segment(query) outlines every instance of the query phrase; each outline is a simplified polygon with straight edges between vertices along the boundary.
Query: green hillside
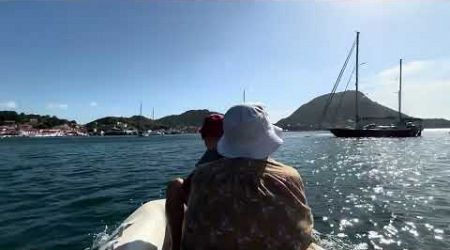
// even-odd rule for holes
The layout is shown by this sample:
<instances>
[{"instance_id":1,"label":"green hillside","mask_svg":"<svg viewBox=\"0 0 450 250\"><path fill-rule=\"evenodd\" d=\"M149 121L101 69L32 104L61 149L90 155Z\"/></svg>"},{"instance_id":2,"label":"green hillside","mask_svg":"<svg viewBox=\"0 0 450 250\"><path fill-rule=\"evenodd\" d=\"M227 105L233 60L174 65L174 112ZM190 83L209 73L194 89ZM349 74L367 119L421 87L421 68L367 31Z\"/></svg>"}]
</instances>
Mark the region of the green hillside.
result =
<instances>
[{"instance_id":1,"label":"green hillside","mask_svg":"<svg viewBox=\"0 0 450 250\"><path fill-rule=\"evenodd\" d=\"M68 124L76 125L76 121L71 121L64 119L60 119L56 116L42 115L30 114L18 113L14 111L0 111L0 125L23 124L29 124L36 128L43 129L52 128L59 125Z\"/></svg>"},{"instance_id":2,"label":"green hillside","mask_svg":"<svg viewBox=\"0 0 450 250\"><path fill-rule=\"evenodd\" d=\"M122 127L125 123L128 128L141 129L143 130L158 129L164 126L155 121L143 116L121 117L114 117L110 116L108 117L104 117L90 122L85 125L89 130L96 128L98 129L105 130L115 127Z\"/></svg>"},{"instance_id":3,"label":"green hillside","mask_svg":"<svg viewBox=\"0 0 450 250\"><path fill-rule=\"evenodd\" d=\"M173 115L167 116L157 120L156 121L161 124L169 127L174 128L190 126L200 127L202 124L205 117L211 114L217 113L218 112L214 112L204 109L202 110L190 110L178 115Z\"/></svg>"}]
</instances>

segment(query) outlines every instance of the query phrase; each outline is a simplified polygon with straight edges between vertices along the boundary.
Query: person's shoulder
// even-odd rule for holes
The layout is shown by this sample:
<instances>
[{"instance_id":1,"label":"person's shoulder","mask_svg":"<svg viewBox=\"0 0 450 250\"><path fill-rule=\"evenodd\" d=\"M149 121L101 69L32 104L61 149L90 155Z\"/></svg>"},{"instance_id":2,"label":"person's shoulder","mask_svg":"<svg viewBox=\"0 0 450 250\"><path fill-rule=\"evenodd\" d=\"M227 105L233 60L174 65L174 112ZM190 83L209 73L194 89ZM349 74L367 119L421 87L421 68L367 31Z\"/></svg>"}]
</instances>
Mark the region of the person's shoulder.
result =
<instances>
[{"instance_id":1,"label":"person's shoulder","mask_svg":"<svg viewBox=\"0 0 450 250\"><path fill-rule=\"evenodd\" d=\"M229 165L229 160L230 159L224 158L198 165L197 166L193 172L192 177L192 182L197 183L207 181L213 179L218 176L224 173L226 173Z\"/></svg>"},{"instance_id":2,"label":"person's shoulder","mask_svg":"<svg viewBox=\"0 0 450 250\"><path fill-rule=\"evenodd\" d=\"M201 172L209 170L212 168L216 169L217 168L223 167L228 164L229 160L228 158L218 158L218 159L211 161L210 161L203 163L197 165L195 173L196 172Z\"/></svg>"},{"instance_id":3,"label":"person's shoulder","mask_svg":"<svg viewBox=\"0 0 450 250\"><path fill-rule=\"evenodd\" d=\"M197 166L198 166L210 163L220 159L223 158L217 151L218 150L206 150L205 152L199 160L196 165Z\"/></svg>"},{"instance_id":4,"label":"person's shoulder","mask_svg":"<svg viewBox=\"0 0 450 250\"><path fill-rule=\"evenodd\" d=\"M270 159L266 162L268 162L268 171L272 171L280 173L286 176L289 176L296 177L300 178L300 175L298 171L294 168L288 165L277 161L273 159Z\"/></svg>"}]
</instances>

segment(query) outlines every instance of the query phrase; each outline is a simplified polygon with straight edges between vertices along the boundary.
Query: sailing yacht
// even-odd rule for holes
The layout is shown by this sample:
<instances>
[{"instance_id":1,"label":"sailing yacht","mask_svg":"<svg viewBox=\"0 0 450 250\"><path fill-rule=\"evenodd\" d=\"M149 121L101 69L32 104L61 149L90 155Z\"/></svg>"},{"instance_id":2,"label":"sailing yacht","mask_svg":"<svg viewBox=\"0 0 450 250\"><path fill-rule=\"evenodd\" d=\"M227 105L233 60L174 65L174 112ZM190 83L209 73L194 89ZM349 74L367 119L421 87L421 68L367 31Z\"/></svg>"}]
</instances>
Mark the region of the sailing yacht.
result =
<instances>
[{"instance_id":1,"label":"sailing yacht","mask_svg":"<svg viewBox=\"0 0 450 250\"><path fill-rule=\"evenodd\" d=\"M417 125L411 121L407 121L402 118L401 109L401 102L402 80L402 59L400 59L400 67L399 90L398 95L399 111L398 109L399 120L396 125L386 126L382 126L374 124L370 124L363 127L360 124L359 104L358 97L358 85L359 47L359 31L356 34L356 57L355 84L356 88L355 95L355 105L356 109L355 114L355 128L335 128L329 129L331 133L338 137L415 137L420 136L423 129L422 125Z\"/></svg>"},{"instance_id":2,"label":"sailing yacht","mask_svg":"<svg viewBox=\"0 0 450 250\"><path fill-rule=\"evenodd\" d=\"M144 131L142 124L143 117L142 114L142 101L140 104L140 108L139 121L137 135L140 137L147 137L149 135L148 132Z\"/></svg>"}]
</instances>

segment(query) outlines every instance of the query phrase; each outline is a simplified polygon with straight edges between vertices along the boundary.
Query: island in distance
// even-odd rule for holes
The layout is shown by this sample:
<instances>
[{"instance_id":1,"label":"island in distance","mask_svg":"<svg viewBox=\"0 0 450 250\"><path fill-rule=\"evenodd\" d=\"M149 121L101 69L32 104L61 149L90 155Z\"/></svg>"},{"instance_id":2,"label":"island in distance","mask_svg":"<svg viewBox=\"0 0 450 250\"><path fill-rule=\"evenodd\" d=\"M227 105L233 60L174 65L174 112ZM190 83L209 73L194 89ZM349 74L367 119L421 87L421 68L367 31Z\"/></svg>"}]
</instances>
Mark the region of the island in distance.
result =
<instances>
[{"instance_id":1,"label":"island in distance","mask_svg":"<svg viewBox=\"0 0 450 250\"><path fill-rule=\"evenodd\" d=\"M171 115L158 119L153 120L144 116L120 117L106 117L95 120L86 124L85 127L90 134L119 135L124 135L137 134L139 131L147 133L158 134L168 134L191 133L196 133L202 124L205 117L216 112L215 112L204 109L202 110L190 110L178 115Z\"/></svg>"},{"instance_id":2,"label":"island in distance","mask_svg":"<svg viewBox=\"0 0 450 250\"><path fill-rule=\"evenodd\" d=\"M336 92L329 106L326 113L324 113L324 108L330 97L330 93L315 98L297 109L289 117L282 119L275 124L286 130L292 131L319 130L337 127L352 127L355 123L355 91L348 91L344 92ZM381 125L390 125L398 121L399 118L398 111L389 108L373 101L361 92L358 92L359 106L361 120L359 124L364 125L375 123ZM450 121L445 119L423 119L412 117L402 113L402 118L408 120L420 120L424 128L450 128Z\"/></svg>"},{"instance_id":3,"label":"island in distance","mask_svg":"<svg viewBox=\"0 0 450 250\"><path fill-rule=\"evenodd\" d=\"M136 135L141 131L156 134L196 133L201 125L205 117L216 112L203 109L201 110L190 110L178 115L172 115L153 120L143 116L121 117L114 117L110 116L101 118L82 125L76 122L58 118L54 116L45 116L30 114L18 113L14 111L0 111L0 137L15 136L73 136L96 135ZM315 98L300 107L288 117L280 120L275 124L288 131L320 130L338 126L352 126L354 122L355 107L354 102L354 91L336 93L325 115L323 115L324 106L328 101L330 93ZM375 123L388 125L398 120L398 112L375 102L359 91L360 111L363 124ZM443 119L422 119L423 128L450 128L450 121ZM417 119L402 113L402 118L417 120Z\"/></svg>"},{"instance_id":4,"label":"island in distance","mask_svg":"<svg viewBox=\"0 0 450 250\"><path fill-rule=\"evenodd\" d=\"M144 116L118 117L110 116L101 118L82 125L76 122L58 118L54 116L18 113L14 111L0 111L0 137L18 136L39 137L68 136L107 135L136 135L140 132L159 134L196 133L202 124L204 117L216 112L205 110L190 110L178 115L172 115L154 120L148 118Z\"/></svg>"}]
</instances>

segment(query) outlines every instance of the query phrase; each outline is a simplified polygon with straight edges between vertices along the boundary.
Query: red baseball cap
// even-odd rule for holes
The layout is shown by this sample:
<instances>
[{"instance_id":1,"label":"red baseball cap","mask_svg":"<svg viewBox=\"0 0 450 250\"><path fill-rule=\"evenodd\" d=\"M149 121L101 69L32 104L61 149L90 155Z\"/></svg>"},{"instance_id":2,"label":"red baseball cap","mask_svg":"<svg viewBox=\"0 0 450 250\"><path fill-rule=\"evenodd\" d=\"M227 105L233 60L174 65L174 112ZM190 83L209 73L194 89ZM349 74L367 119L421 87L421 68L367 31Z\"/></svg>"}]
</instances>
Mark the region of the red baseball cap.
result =
<instances>
[{"instance_id":1,"label":"red baseball cap","mask_svg":"<svg viewBox=\"0 0 450 250\"><path fill-rule=\"evenodd\" d=\"M223 132L223 119L224 119L223 115L219 114L212 114L204 118L203 124L199 131L200 135L201 134L202 138L210 137L219 138L222 136Z\"/></svg>"}]
</instances>

